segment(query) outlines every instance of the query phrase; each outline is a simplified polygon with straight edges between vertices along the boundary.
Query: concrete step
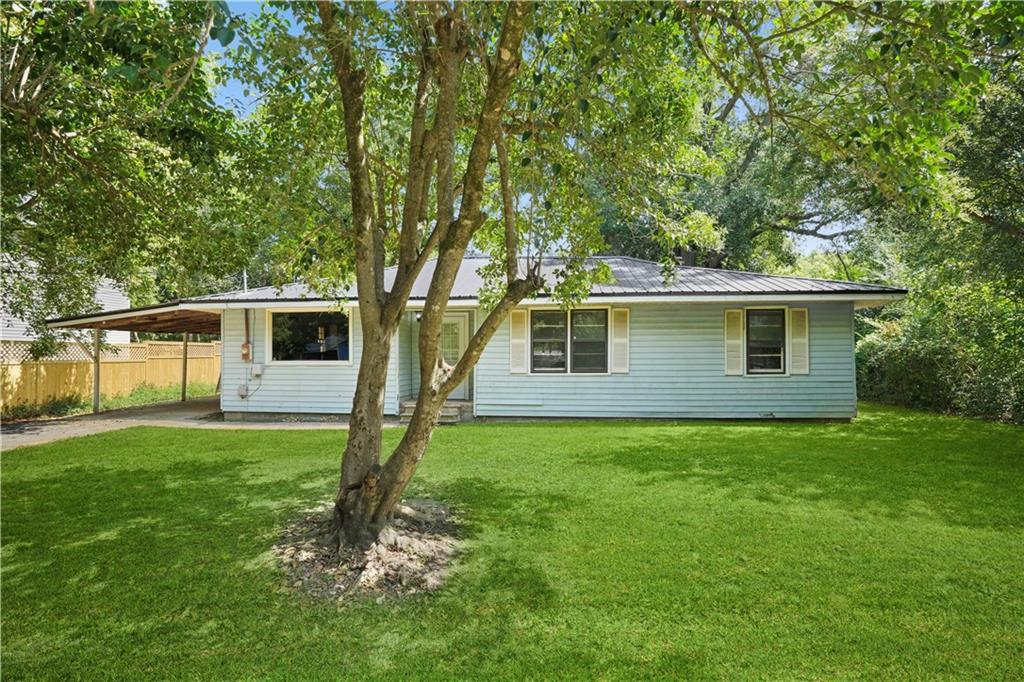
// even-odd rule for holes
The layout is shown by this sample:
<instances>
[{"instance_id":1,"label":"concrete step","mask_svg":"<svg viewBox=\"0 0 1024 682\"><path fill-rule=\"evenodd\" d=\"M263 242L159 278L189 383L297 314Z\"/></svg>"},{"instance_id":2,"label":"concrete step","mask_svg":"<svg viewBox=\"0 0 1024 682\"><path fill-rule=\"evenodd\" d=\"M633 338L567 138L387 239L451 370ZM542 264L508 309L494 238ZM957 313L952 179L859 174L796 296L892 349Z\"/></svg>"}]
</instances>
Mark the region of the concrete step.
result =
<instances>
[{"instance_id":1,"label":"concrete step","mask_svg":"<svg viewBox=\"0 0 1024 682\"><path fill-rule=\"evenodd\" d=\"M460 400L448 400L442 407L438 417L438 424L457 424L464 421L470 421L473 417L473 409L472 402ZM410 421L416 405L415 400L402 401L400 408L400 423L406 424Z\"/></svg>"}]
</instances>

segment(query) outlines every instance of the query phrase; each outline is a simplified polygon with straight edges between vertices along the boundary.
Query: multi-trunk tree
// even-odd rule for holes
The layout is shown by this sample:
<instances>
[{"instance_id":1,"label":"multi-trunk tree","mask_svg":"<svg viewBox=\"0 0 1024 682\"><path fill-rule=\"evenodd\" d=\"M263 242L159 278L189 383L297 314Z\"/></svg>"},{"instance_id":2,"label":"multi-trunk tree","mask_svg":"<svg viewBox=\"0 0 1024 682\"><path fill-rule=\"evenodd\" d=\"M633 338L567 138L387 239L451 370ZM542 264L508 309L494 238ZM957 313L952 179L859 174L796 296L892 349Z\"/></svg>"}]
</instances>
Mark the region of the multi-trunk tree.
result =
<instances>
[{"instance_id":1,"label":"multi-trunk tree","mask_svg":"<svg viewBox=\"0 0 1024 682\"><path fill-rule=\"evenodd\" d=\"M741 108L770 140L776 125L803 132L810 152L856 166L879 192L908 195L925 204L930 182L942 165L938 141L976 101L986 76L977 55L1015 50L1019 36L1013 9L1002 5L872 4L855 2L723 4L701 3L532 3L486 4L435 2L383 5L323 2L270 7L252 20L235 57L236 74L258 92L259 106L249 121L258 140L251 167L261 171L265 210L258 218L274 226L277 250L294 264L294 273L322 292L334 291L348 278L356 281L364 347L335 503L334 530L340 542L369 545L386 522L424 455L444 399L468 374L512 307L542 290L567 305L585 296L592 281L606 273L588 268L585 257L602 247L600 209L611 199L624 218L654 225L661 244L715 244L720 236L713 220L685 201L687 181L719 172L718 148L707 144L708 123ZM420 389L411 423L393 453L383 458L381 431L389 350L414 282L434 259L419 331ZM457 270L469 249L486 252L487 309L463 356L450 367L438 351L441 324ZM563 256L567 265L554 282L541 279L538 259L545 253Z\"/></svg>"},{"instance_id":2,"label":"multi-trunk tree","mask_svg":"<svg viewBox=\"0 0 1024 682\"><path fill-rule=\"evenodd\" d=\"M323 173L285 167L282 181L318 207L321 220L341 218L340 234L317 239L313 257L307 223L297 220L297 235L283 227L282 249L294 246L299 270L350 273L357 286L363 348L335 507L335 531L340 542L370 544L388 519L423 456L445 399L470 373L486 345L515 305L544 289L554 290L560 301L581 297L602 271L588 268L584 257L601 245L596 216L584 184L588 163L618 164L623 174L684 172L704 162L689 157L699 117L700 91L708 81L683 77L696 72L684 53L673 49L680 35L663 10L640 5L412 4L395 7L319 2L315 10L291 7L308 31L296 37L268 17L258 19L249 43L268 51L311 60L299 67L305 93L322 107L306 112L313 121L334 120L343 145L343 165L333 162L340 149L322 139L310 140L308 159L321 153ZM391 341L406 310L411 289L429 261L433 261L419 326L420 390L410 424L390 457L382 460L383 401ZM486 269L488 305L460 360L448 366L439 351L441 325L456 275L469 248L485 250L495 258ZM270 90L258 126L285 124L302 105L287 90L288 74L282 69ZM568 263L557 282L541 278L540 256L557 251ZM348 211L329 206L321 197L324 185L346 188L349 198ZM270 75L253 60L250 73L264 88ZM270 221L291 210L276 202ZM647 196L631 206L642 213Z\"/></svg>"}]
</instances>

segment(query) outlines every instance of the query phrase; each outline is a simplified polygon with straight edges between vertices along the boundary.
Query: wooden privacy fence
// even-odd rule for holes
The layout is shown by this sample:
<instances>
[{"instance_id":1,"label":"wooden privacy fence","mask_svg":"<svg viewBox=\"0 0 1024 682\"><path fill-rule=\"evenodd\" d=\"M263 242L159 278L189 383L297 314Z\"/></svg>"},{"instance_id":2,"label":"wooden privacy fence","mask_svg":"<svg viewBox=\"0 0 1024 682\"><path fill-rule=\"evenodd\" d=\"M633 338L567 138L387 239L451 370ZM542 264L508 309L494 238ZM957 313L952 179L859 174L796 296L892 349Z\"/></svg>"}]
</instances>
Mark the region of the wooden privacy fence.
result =
<instances>
[{"instance_id":1,"label":"wooden privacy fence","mask_svg":"<svg viewBox=\"0 0 1024 682\"><path fill-rule=\"evenodd\" d=\"M84 350L70 346L54 360L11 362L23 354L10 343L5 343L0 366L0 405L42 404L58 398L77 397L89 399L92 393L93 363ZM112 347L101 354L100 371L100 394L110 397L128 394L143 384L161 387L180 385L182 377L182 343L149 341ZM188 383L216 384L219 380L221 367L220 341L209 343L189 342L188 347Z\"/></svg>"}]
</instances>

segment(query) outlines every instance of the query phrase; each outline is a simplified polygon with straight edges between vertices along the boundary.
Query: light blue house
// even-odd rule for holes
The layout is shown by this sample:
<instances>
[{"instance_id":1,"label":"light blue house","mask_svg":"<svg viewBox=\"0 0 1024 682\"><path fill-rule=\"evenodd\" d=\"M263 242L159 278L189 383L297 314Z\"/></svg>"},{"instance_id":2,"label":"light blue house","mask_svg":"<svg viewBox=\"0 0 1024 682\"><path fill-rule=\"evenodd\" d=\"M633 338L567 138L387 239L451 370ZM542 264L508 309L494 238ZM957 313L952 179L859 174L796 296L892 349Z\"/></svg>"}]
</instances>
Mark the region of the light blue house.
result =
<instances>
[{"instance_id":1,"label":"light blue house","mask_svg":"<svg viewBox=\"0 0 1024 682\"><path fill-rule=\"evenodd\" d=\"M541 295L514 310L487 347L471 377L452 396L479 417L782 418L852 418L856 412L856 398L853 311L901 299L906 290L871 284L811 279L679 266L667 281L660 264L623 257L606 257L614 283L595 285L586 301L566 312ZM223 343L221 408L228 419L263 418L272 414L332 415L348 413L356 385L361 339L356 297L341 304L317 299L299 284L280 288L259 288L173 302L157 306L53 322L55 326L137 329L154 324L178 331L220 331ZM384 411L395 416L418 391L418 316L433 271L430 263L418 279L392 349ZM460 355L481 317L477 297L483 282L477 271L486 261L467 256L458 274L442 331L442 352L451 362ZM560 261L546 258L542 270L551 278Z\"/></svg>"}]
</instances>

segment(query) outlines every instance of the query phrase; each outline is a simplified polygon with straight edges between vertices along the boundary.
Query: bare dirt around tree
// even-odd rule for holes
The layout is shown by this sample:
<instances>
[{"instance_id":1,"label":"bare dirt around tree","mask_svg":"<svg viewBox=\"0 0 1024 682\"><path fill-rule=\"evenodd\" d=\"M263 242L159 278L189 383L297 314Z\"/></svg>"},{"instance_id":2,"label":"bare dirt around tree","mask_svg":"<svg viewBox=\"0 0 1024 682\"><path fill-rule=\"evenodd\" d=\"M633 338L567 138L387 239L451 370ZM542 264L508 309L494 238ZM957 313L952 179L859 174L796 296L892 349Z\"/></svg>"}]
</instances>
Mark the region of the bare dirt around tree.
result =
<instances>
[{"instance_id":1,"label":"bare dirt around tree","mask_svg":"<svg viewBox=\"0 0 1024 682\"><path fill-rule=\"evenodd\" d=\"M421 498L406 501L396 508L392 522L381 532L376 542L366 550L342 547L340 551L325 539L330 524L332 504L306 511L286 526L279 541L272 547L272 553L285 573L287 588L319 600L341 603L363 596L388 597L410 595L432 591L441 587L451 570L459 549L454 518L447 506L432 500Z\"/></svg>"}]
</instances>

